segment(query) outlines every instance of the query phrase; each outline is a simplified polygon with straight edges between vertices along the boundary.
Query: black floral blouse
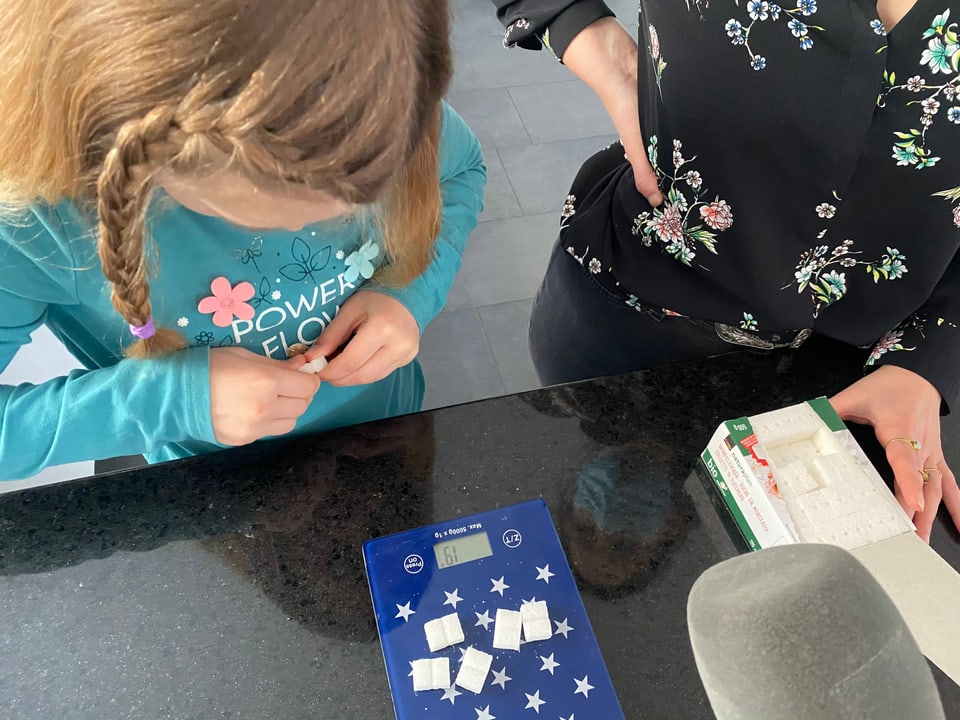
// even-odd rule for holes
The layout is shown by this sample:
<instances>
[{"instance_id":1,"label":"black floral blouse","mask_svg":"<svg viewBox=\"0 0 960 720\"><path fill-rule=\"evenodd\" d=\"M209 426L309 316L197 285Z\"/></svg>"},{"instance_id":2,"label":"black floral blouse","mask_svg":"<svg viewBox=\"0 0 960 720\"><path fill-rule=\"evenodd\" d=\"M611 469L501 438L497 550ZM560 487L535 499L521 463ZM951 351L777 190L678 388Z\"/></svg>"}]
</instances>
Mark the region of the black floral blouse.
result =
<instances>
[{"instance_id":1,"label":"black floral blouse","mask_svg":"<svg viewBox=\"0 0 960 720\"><path fill-rule=\"evenodd\" d=\"M794 0L782 5L769 0L640 0L640 118L649 156L666 201L653 209L637 191L619 143L592 160L575 182L561 212L561 242L599 282L639 309L654 308L724 324L763 338L809 329L871 350L867 365L895 364L923 375L938 388L947 406L960 392L960 39L960 4L955 0L919 0L889 34L877 16L875 0ZM557 53L588 23L611 12L598 0L493 0L507 29L504 44L534 48L546 44Z\"/></svg>"}]
</instances>

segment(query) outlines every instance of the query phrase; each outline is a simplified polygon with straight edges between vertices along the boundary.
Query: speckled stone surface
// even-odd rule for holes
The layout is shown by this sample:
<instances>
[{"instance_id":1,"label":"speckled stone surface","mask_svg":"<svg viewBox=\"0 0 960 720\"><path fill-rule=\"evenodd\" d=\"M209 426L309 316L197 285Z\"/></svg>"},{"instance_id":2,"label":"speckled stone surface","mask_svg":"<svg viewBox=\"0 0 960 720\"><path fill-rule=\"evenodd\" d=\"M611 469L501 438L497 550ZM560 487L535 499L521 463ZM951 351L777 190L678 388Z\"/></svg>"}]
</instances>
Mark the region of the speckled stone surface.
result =
<instances>
[{"instance_id":1,"label":"speckled stone surface","mask_svg":"<svg viewBox=\"0 0 960 720\"><path fill-rule=\"evenodd\" d=\"M685 625L687 592L703 569L737 552L694 469L698 454L719 422L833 393L859 374L859 355L849 352L827 372L821 365L828 344L813 341L800 351L761 356L745 353L435 411L305 438L238 449L199 458L0 496L0 703L4 720L225 719L293 720L394 717L360 553L362 542L371 537L537 497L547 500L581 589L588 612L627 718L712 718L693 660ZM942 512L932 543L953 566L960 568L960 544ZM935 671L948 718L960 718L960 688ZM960 420L947 419L944 438L948 461L960 469ZM463 717L472 720L473 708L463 702Z\"/></svg>"}]
</instances>

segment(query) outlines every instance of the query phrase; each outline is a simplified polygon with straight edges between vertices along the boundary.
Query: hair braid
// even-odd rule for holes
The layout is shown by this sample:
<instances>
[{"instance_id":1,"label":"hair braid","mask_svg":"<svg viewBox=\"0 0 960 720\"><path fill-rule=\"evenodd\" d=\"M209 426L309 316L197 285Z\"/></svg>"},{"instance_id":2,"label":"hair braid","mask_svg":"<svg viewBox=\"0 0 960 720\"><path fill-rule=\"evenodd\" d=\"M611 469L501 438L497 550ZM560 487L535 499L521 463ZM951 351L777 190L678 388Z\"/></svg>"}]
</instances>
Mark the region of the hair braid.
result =
<instances>
[{"instance_id":1,"label":"hair braid","mask_svg":"<svg viewBox=\"0 0 960 720\"><path fill-rule=\"evenodd\" d=\"M174 126L174 109L166 107L157 107L141 119L130 120L122 125L110 150L107 154L97 184L97 209L99 220L99 235L98 250L104 275L112 285L111 301L114 307L129 324L142 327L151 320L152 312L145 245L145 216L152 189L154 175L175 151L174 139L181 132ZM178 331L158 328L156 334L149 338L137 341L126 349L125 354L131 357L150 357L185 348L188 343Z\"/></svg>"}]
</instances>

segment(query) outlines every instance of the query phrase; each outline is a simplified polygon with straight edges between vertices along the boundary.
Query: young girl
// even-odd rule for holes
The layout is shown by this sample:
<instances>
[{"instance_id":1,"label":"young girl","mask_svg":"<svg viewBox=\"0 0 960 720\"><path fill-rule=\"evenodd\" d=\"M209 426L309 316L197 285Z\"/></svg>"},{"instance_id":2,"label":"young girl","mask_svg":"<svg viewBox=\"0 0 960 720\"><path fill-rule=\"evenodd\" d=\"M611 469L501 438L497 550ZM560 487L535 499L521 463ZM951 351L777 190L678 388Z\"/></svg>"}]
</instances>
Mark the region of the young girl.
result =
<instances>
[{"instance_id":1,"label":"young girl","mask_svg":"<svg viewBox=\"0 0 960 720\"><path fill-rule=\"evenodd\" d=\"M49 464L138 453L168 459L291 432L313 431L417 410L424 380L415 359L421 331L442 306L480 210L485 174L478 143L464 122L440 100L451 72L447 4L433 0L207 0L6 0L0 10L0 198L6 210L0 230L0 370L41 324L47 325L88 369L37 386L0 387L0 480L32 475ZM320 356L331 360L317 375L298 370Z\"/></svg>"}]
</instances>

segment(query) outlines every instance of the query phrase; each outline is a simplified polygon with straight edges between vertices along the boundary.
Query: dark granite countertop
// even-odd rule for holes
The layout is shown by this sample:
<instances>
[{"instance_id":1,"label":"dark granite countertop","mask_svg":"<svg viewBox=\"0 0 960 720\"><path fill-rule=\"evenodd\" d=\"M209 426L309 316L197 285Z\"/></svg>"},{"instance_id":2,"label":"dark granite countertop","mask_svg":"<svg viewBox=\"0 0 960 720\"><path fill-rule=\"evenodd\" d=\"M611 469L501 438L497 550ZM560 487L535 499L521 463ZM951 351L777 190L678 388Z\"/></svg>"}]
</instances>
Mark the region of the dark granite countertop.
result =
<instances>
[{"instance_id":1,"label":"dark granite countertop","mask_svg":"<svg viewBox=\"0 0 960 720\"><path fill-rule=\"evenodd\" d=\"M859 374L859 353L839 352L826 341L812 341L800 351L761 356L745 353L465 405L288 441L278 441L193 459L0 496L0 702L5 720L218 719L393 718L393 714L363 567L361 544L371 537L535 498L545 498L558 528L627 718L712 718L689 648L685 624L686 594L703 569L737 552L694 471L696 459L719 422L834 393ZM960 542L942 512L932 543L954 567L960 568ZM947 418L944 437L948 461L960 470L960 419ZM960 688L935 670L949 718L960 718ZM828 372L822 365L825 352L836 358Z\"/></svg>"}]
</instances>

